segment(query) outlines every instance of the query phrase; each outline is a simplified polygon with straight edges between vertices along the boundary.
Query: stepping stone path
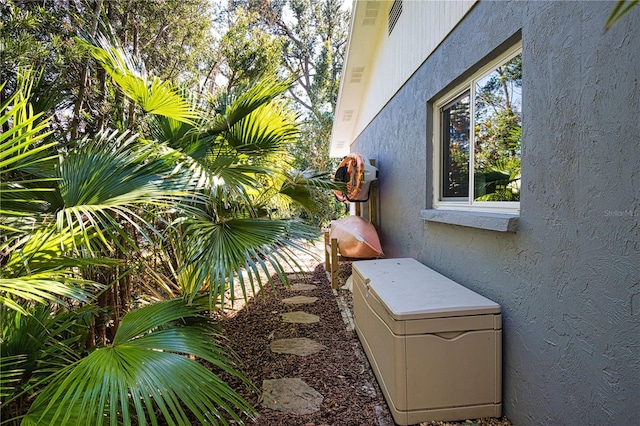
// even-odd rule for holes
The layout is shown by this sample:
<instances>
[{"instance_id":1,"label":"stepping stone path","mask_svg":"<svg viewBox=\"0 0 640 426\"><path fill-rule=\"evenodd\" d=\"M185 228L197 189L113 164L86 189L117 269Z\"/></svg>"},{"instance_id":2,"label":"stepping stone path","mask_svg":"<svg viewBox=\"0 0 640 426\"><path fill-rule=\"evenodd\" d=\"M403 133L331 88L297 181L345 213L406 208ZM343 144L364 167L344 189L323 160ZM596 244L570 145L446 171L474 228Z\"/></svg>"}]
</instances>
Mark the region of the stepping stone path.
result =
<instances>
[{"instance_id":1,"label":"stepping stone path","mask_svg":"<svg viewBox=\"0 0 640 426\"><path fill-rule=\"evenodd\" d=\"M305 284L294 284L290 286L290 289L294 291L309 291L317 289L317 285Z\"/></svg>"},{"instance_id":2,"label":"stepping stone path","mask_svg":"<svg viewBox=\"0 0 640 426\"><path fill-rule=\"evenodd\" d=\"M319 411L321 405L324 397L314 389L298 378L283 378L285 379L264 380L263 384L262 405L271 409L291 414L299 415L310 414Z\"/></svg>"},{"instance_id":3,"label":"stepping stone path","mask_svg":"<svg viewBox=\"0 0 640 426\"><path fill-rule=\"evenodd\" d=\"M294 305L303 304L308 304L316 302L318 299L317 297L299 296L294 296L296 297L287 298L282 300L283 303L288 304Z\"/></svg>"},{"instance_id":4,"label":"stepping stone path","mask_svg":"<svg viewBox=\"0 0 640 426\"><path fill-rule=\"evenodd\" d=\"M271 409L294 415L302 415L309 414L319 411L324 398L321 394L298 378L283 378L271 380L264 380L262 387L262 405ZM309 338L294 338L292 339L281 339L273 341L270 345L270 350L275 353L282 354L294 354L300 356L313 355L327 347ZM307 324L319 322L321 317L302 311L282 313L282 320L286 323L294 323ZM281 300L286 305L298 305L311 304L317 301L318 297L302 296L296 296ZM317 289L317 285L305 284L294 284L289 288L294 291L312 291ZM288 274L287 277L292 280L301 277L295 274Z\"/></svg>"},{"instance_id":5,"label":"stepping stone path","mask_svg":"<svg viewBox=\"0 0 640 426\"><path fill-rule=\"evenodd\" d=\"M290 339L282 339L273 341L270 345L271 351L275 353L282 353L293 354L301 356L307 356L319 352L327 347L318 343L311 339L305 338L292 338Z\"/></svg>"},{"instance_id":6,"label":"stepping stone path","mask_svg":"<svg viewBox=\"0 0 640 426\"><path fill-rule=\"evenodd\" d=\"M319 316L311 314L301 311L293 311L295 312L290 312L282 314L282 321L289 323L305 323L307 324L319 322L320 318Z\"/></svg>"}]
</instances>

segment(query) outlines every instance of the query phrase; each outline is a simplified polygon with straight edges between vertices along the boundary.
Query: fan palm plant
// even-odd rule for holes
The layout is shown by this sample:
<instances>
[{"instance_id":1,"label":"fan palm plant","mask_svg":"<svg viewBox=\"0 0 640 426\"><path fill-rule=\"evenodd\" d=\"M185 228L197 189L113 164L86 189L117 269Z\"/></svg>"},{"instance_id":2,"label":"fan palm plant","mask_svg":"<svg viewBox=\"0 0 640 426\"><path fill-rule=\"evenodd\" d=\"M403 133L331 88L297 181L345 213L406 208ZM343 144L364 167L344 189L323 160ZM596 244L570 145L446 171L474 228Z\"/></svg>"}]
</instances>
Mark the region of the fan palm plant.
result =
<instances>
[{"instance_id":1,"label":"fan palm plant","mask_svg":"<svg viewBox=\"0 0 640 426\"><path fill-rule=\"evenodd\" d=\"M173 226L168 229L175 259L174 269L187 296L192 299L202 290L208 289L212 304L220 301L236 277L246 298L248 287L242 277L247 274L251 290L262 286L261 271L270 279L271 269L286 281L285 264L295 264L295 257L288 249L302 249L300 241L317 238L317 230L292 220L269 221L260 216L266 200L277 195L310 207L312 195L300 180L296 185L287 185L286 172L290 171L288 148L297 136L296 117L286 103L276 98L290 87L291 82L270 76L251 86L212 100L182 101L179 105L198 105L200 112L192 114L157 112L141 104L142 108L150 113L152 136L180 157L179 164L191 173L200 186L196 192L204 202L192 204L190 213L174 217ZM94 43L83 42L128 98L136 102L154 96L148 94L149 84L133 84L148 80L141 66L125 52L99 36ZM331 186L327 178L323 185Z\"/></svg>"},{"instance_id":2,"label":"fan palm plant","mask_svg":"<svg viewBox=\"0 0 640 426\"><path fill-rule=\"evenodd\" d=\"M192 416L203 423L225 424L227 419L240 420L239 412L253 413L250 406L209 371L203 370L188 354L237 375L229 366L231 360L211 337L216 335L205 316L199 295L208 290L209 310L225 295L232 281L239 278L243 295L263 285L260 272L265 272L269 281L273 270L286 281L285 265L296 263L292 249L301 247L300 240L314 238L316 230L294 220L268 220L261 210L277 192L310 207L303 180L278 177L286 170L286 148L296 135L295 117L284 104L274 100L290 83L280 80L265 80L242 92L196 106L168 84L150 78L120 48L107 45L86 45L127 97L140 106L152 131L151 140L128 132L108 131L61 148L47 133L47 121L31 113L27 94L17 93L1 110L0 124L10 123L10 131L0 135L1 201L0 227L3 231L0 290L3 313L14 311L11 321L21 327L2 327L2 345L13 348L2 365L2 409L4 415L22 396L36 396L23 422L27 424L79 424L107 422L111 424L157 424L160 418L171 424L189 424ZM111 278L98 285L86 272L106 267L121 267L130 254L141 253L141 243L155 253L152 242L159 241L159 249L168 249L183 298L138 307L114 323L112 338L103 338L97 348L88 345L93 305L113 287ZM51 319L64 315L64 323L74 323L39 346L16 344L34 323L21 320L34 315L37 304L46 305ZM60 358L47 356L53 344L65 349L67 366L60 370ZM76 339L68 336L70 329L77 333ZM180 376L180 383L165 380Z\"/></svg>"},{"instance_id":3,"label":"fan palm plant","mask_svg":"<svg viewBox=\"0 0 640 426\"><path fill-rule=\"evenodd\" d=\"M0 227L3 237L0 247L0 263L2 270L0 277L0 301L3 307L26 313L19 301L43 303L47 301L59 302L64 298L85 302L90 294L79 287L66 285L72 277L68 269L81 264L74 259L65 256L65 249L74 244L78 238L63 227L57 229L50 216L50 207L46 200L51 193L55 192L58 180L51 172L51 164L55 158L50 151L56 142L46 142L48 120L41 120L41 114L34 114L29 102L29 73L20 80L25 89L17 91L1 106L0 124L11 123L9 130L0 134ZM92 235L87 231L87 240Z\"/></svg>"},{"instance_id":4,"label":"fan palm plant","mask_svg":"<svg viewBox=\"0 0 640 426\"><path fill-rule=\"evenodd\" d=\"M189 304L181 298L148 305L130 312L123 317L112 344L95 350L85 357L57 371L50 384L40 393L22 422L23 425L59 424L70 425L104 425L158 424L159 418L164 418L169 424L192 425L195 418L201 424L228 424L227 417L241 423L240 411L249 414L253 413L253 408L222 380L209 369L184 354L193 355L229 373L238 376L228 365L230 361L216 340L218 331L206 314L206 306L196 303Z\"/></svg>"},{"instance_id":5,"label":"fan palm plant","mask_svg":"<svg viewBox=\"0 0 640 426\"><path fill-rule=\"evenodd\" d=\"M46 119L32 113L27 92L18 90L1 108L0 123L9 123L9 131L0 135L0 228L3 232L0 284L0 313L2 317L1 407L3 422L19 422L24 403L37 395L22 422L26 424L86 424L88 416L111 424L156 423L161 416L169 423L190 424L187 415L215 424L225 424L228 418L239 420L239 413L252 413L251 407L210 371L193 359L202 359L237 376L228 365L230 359L213 338L216 334L196 301L188 305L183 299L144 307L123 319L110 344L96 349L87 348L87 312L101 286L83 277L82 271L89 267L115 266L120 262L112 257L117 250L137 250L138 242L160 232L148 218L171 208L179 208L183 215L199 202L192 176L176 166L176 153L124 132L109 132L81 141L62 155L56 155L57 143L48 138ZM162 379L180 376L183 386L171 385ZM138 236L132 238L123 225L131 226Z\"/></svg>"}]
</instances>

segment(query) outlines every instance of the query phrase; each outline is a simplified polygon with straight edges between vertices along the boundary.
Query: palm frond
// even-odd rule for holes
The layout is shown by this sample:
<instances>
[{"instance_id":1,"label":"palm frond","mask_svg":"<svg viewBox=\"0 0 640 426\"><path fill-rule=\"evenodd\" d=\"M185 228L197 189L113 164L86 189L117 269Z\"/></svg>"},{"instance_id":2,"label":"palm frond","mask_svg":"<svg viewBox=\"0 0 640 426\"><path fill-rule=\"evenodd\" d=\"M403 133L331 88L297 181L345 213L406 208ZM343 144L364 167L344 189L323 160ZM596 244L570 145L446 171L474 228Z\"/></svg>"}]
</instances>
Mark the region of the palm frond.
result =
<instances>
[{"instance_id":1,"label":"palm frond","mask_svg":"<svg viewBox=\"0 0 640 426\"><path fill-rule=\"evenodd\" d=\"M637 5L640 0L619 0L610 14L605 23L605 30L609 29L618 21L631 10L631 8Z\"/></svg>"},{"instance_id":2,"label":"palm frond","mask_svg":"<svg viewBox=\"0 0 640 426\"><path fill-rule=\"evenodd\" d=\"M256 155L263 155L276 153L282 155L286 153L286 149L299 133L295 121L295 114L287 108L286 104L272 102L257 109L234 124L225 135L226 140L239 154Z\"/></svg>"},{"instance_id":3,"label":"palm frond","mask_svg":"<svg viewBox=\"0 0 640 426\"><path fill-rule=\"evenodd\" d=\"M2 355L2 363L0 363L0 389L0 405L4 405L8 402L7 399L16 393L22 380L26 370L25 364L28 362L28 354L22 354L18 355L8 356Z\"/></svg>"},{"instance_id":4,"label":"palm frond","mask_svg":"<svg viewBox=\"0 0 640 426\"><path fill-rule=\"evenodd\" d=\"M286 178L279 190L279 194L288 198L310 212L317 211L317 192L335 189L344 190L344 184L333 182L329 174L310 170L301 171L297 170L291 170L286 173Z\"/></svg>"},{"instance_id":5,"label":"palm frond","mask_svg":"<svg viewBox=\"0 0 640 426\"><path fill-rule=\"evenodd\" d=\"M150 136L154 139L166 143L175 148L181 148L183 151L188 152L187 144L191 141L190 134L194 132L196 128L193 123L186 123L166 116L154 115L153 120L150 121Z\"/></svg>"},{"instance_id":6,"label":"palm frond","mask_svg":"<svg viewBox=\"0 0 640 426\"><path fill-rule=\"evenodd\" d=\"M275 98L285 92L292 84L292 80L283 80L276 77L265 77L248 89L243 91L236 97L232 94L225 97L222 103L217 109L219 113L207 129L207 134L217 134L229 130L239 121L260 107L269 103Z\"/></svg>"},{"instance_id":7,"label":"palm frond","mask_svg":"<svg viewBox=\"0 0 640 426\"><path fill-rule=\"evenodd\" d=\"M150 220L144 219L143 212L160 219L162 211L174 208L176 204L188 204L194 202L192 189L193 179L183 171L178 169L172 161L175 157L173 152L159 152L154 144L138 144L136 135L114 132L99 134L95 139L85 139L76 150L70 153L60 162L60 192L64 206L57 206L57 223L60 228L66 227L84 234L88 227L93 227L103 245L108 246L113 239L105 235L104 230L116 233L130 246L136 245L123 228L121 222L126 223L146 239L150 240L149 231L160 236L160 231L155 228Z\"/></svg>"},{"instance_id":8,"label":"palm frond","mask_svg":"<svg viewBox=\"0 0 640 426\"><path fill-rule=\"evenodd\" d=\"M50 132L44 132L48 124L46 120L41 122L34 126L34 124L40 116L38 115L31 115L21 120L16 117L10 117L11 114L5 114L4 117L8 118L16 118L15 124L6 131L0 134L0 164L3 174L31 166L40 162L46 161L51 157L44 157L36 154L44 152L54 146L55 142L34 146L35 143L44 139ZM14 109L24 108L29 111L30 109L26 104L14 104L10 111L14 113Z\"/></svg>"},{"instance_id":9,"label":"palm frond","mask_svg":"<svg viewBox=\"0 0 640 426\"><path fill-rule=\"evenodd\" d=\"M23 300L35 302L43 304L49 301L62 304L66 303L65 298L86 302L91 298L90 293L82 289L68 285L62 280L58 281L35 276L34 277L16 278L0 278L0 304L7 308L12 309L25 315L29 314L17 300Z\"/></svg>"},{"instance_id":10,"label":"palm frond","mask_svg":"<svg viewBox=\"0 0 640 426\"><path fill-rule=\"evenodd\" d=\"M130 55L126 51L103 35L98 35L95 40L95 44L77 37L78 42L88 50L93 57L105 70L126 96L138 105L147 113L169 117L177 121L188 123L193 123L193 119L199 118L199 114L192 104L187 100L174 88L170 82L163 82L156 77L151 78L147 74L143 63Z\"/></svg>"},{"instance_id":11,"label":"palm frond","mask_svg":"<svg viewBox=\"0 0 640 426\"><path fill-rule=\"evenodd\" d=\"M30 103L29 82L29 74L20 77L21 87L0 106L0 126L4 127L7 122L12 124L0 133L0 181L4 182L10 179L11 173L28 168L51 159L51 155L46 155L56 142L44 143L45 138L52 133L46 131L49 124L49 119L42 119L42 114L35 114Z\"/></svg>"},{"instance_id":12,"label":"palm frond","mask_svg":"<svg viewBox=\"0 0 640 426\"><path fill-rule=\"evenodd\" d=\"M82 234L72 232L70 228L64 228L60 229L54 224L39 223L37 228L8 237L4 242L0 243L0 248L8 254L2 268L3 278L13 278L49 272L55 274L88 265L101 266L112 266L117 264L117 260L101 258L86 258L77 253L72 255L74 248L86 239L90 242L95 238L96 234L90 227Z\"/></svg>"},{"instance_id":13,"label":"palm frond","mask_svg":"<svg viewBox=\"0 0 640 426\"><path fill-rule=\"evenodd\" d=\"M102 425L131 424L134 418L138 424L158 424L158 414L170 424L191 425L188 415L190 411L201 424L229 424L228 420L241 421L240 413L253 414L255 410L231 388L208 369L186 355L195 356L213 364L249 383L229 365L231 360L215 338L216 331L211 322L202 315L204 307L198 303L189 305L179 298L146 306L124 315L112 346L98 349L85 358L60 371L34 402L22 424L83 424Z\"/></svg>"},{"instance_id":14,"label":"palm frond","mask_svg":"<svg viewBox=\"0 0 640 426\"><path fill-rule=\"evenodd\" d=\"M8 404L26 394L30 395L33 389L38 389L51 374L51 372L75 362L81 358L81 353L85 350L86 330L93 308L91 304L72 310L60 309L60 306L39 304L32 307L29 303L23 303L22 307L28 311L28 316L14 310L2 310L0 317L3 325L1 338L3 343L0 352L3 361L0 365L1 378L7 376L13 378L4 389L2 404ZM14 371L22 371L20 378L14 379Z\"/></svg>"},{"instance_id":15,"label":"palm frond","mask_svg":"<svg viewBox=\"0 0 640 426\"><path fill-rule=\"evenodd\" d=\"M216 221L212 218L201 217L188 220L184 224L183 232L186 250L184 263L193 267L193 281L201 285L194 286L189 297L193 298L207 284L212 295L224 294L227 284L244 271L262 287L263 280L256 271L263 271L271 283L270 268L283 278L283 268L278 250L288 247L303 248L297 241L315 239L318 230L295 221L273 220L254 218L239 218Z\"/></svg>"}]
</instances>

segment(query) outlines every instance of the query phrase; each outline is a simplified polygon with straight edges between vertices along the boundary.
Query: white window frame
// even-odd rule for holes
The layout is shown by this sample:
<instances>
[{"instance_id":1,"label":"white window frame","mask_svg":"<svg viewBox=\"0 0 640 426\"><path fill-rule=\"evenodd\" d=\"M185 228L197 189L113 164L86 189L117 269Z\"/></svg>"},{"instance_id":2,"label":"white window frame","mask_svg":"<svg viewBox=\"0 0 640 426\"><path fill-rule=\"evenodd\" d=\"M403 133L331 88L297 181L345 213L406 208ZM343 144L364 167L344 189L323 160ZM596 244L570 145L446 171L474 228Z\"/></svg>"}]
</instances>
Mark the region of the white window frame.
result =
<instances>
[{"instance_id":1,"label":"white window frame","mask_svg":"<svg viewBox=\"0 0 640 426\"><path fill-rule=\"evenodd\" d=\"M473 108L475 93L475 83L500 66L522 52L522 42L519 42L481 68L471 76L438 99L433 105L433 128L431 145L433 154L432 193L432 208L445 210L475 211L519 214L520 208L520 201L510 201L494 202L490 201L473 201L471 191L468 200L442 199L442 179L443 171L442 160L443 150L441 109L466 92L470 92L470 104ZM469 171L473 170L473 157L474 135L472 130L470 137L470 150ZM472 119L470 127L473 130L473 109L470 114ZM471 183L469 190L473 190ZM519 186L522 187L522 180Z\"/></svg>"}]
</instances>

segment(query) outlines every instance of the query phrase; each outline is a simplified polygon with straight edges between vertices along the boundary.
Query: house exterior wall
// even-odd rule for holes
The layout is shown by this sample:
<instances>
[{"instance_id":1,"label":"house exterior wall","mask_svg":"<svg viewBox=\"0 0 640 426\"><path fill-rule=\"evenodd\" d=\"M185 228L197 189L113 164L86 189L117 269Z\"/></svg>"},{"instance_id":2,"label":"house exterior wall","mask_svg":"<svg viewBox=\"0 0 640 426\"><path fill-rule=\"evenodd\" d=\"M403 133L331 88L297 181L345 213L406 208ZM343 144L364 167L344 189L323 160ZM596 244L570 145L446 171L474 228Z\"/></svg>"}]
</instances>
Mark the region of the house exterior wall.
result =
<instances>
[{"instance_id":1,"label":"house exterior wall","mask_svg":"<svg viewBox=\"0 0 640 426\"><path fill-rule=\"evenodd\" d=\"M371 68L355 130L362 130L365 123L369 122L428 55L435 49L438 44L473 5L474 1L430 2L426 4L420 2L404 1L403 9L393 32L387 36L387 25L381 26L382 33L378 45L378 49L372 60ZM403 49L403 41L408 33L413 41L410 49Z\"/></svg>"},{"instance_id":2,"label":"house exterior wall","mask_svg":"<svg viewBox=\"0 0 640 426\"><path fill-rule=\"evenodd\" d=\"M350 148L376 160L379 171L379 231L386 257L412 257L501 305L503 313L503 411L517 425L637 425L640 414L640 186L640 5L607 32L602 29L614 2L502 2L480 1L472 9L354 141ZM420 210L432 207L431 190L432 160L430 150L431 104L444 91L488 57L521 38L523 45L523 115L521 208L517 233L499 232L420 220Z\"/></svg>"},{"instance_id":3,"label":"house exterior wall","mask_svg":"<svg viewBox=\"0 0 640 426\"><path fill-rule=\"evenodd\" d=\"M342 84L340 96L342 100L340 108L336 113L336 122L333 129L334 137L341 142L338 146L331 146L332 153L335 157L346 155L349 151L349 145L345 141L362 131L370 121L412 74L415 70L474 4L476 0L456 0L431 2L407 1L403 2L402 10L393 32L388 34L388 15L393 1L363 1L354 3L352 25L357 25L361 31L351 35L347 54L349 58L343 79L347 84ZM407 36L412 40L411 49L403 49Z\"/></svg>"}]
</instances>

